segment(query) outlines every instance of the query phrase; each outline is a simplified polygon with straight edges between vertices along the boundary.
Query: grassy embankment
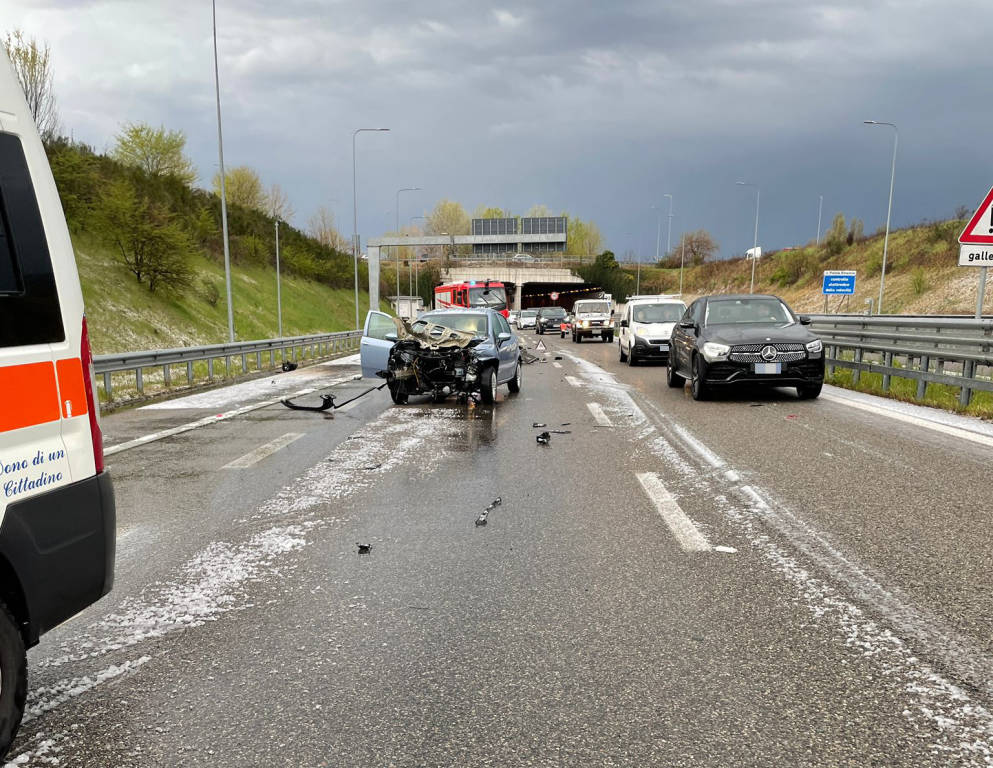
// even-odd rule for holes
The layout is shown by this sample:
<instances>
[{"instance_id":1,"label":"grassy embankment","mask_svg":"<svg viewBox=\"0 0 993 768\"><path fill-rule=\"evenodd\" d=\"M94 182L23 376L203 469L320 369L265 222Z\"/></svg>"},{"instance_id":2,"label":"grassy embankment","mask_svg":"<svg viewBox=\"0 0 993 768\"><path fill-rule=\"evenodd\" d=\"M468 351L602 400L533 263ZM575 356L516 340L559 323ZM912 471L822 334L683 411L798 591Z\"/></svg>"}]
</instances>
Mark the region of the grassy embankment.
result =
<instances>
[{"instance_id":1,"label":"grassy embankment","mask_svg":"<svg viewBox=\"0 0 993 768\"><path fill-rule=\"evenodd\" d=\"M884 311L893 314L973 314L975 309L978 269L957 266L958 254L957 236L966 222L953 220L924 224L890 233L885 290ZM823 270L855 269L858 273L855 296L830 298L829 312L858 313L868 309L867 299L878 299L884 237L877 235L856 242L833 254L825 244L771 253L757 263L755 292L778 294L798 312L821 313L826 308L821 288ZM684 275L684 295L688 302L700 295L715 293L748 293L752 263L737 259L686 267ZM929 383L924 403L952 410L960 410L986 418L993 418L993 393L975 393L968 409L958 407L958 388ZM679 286L679 268L641 267L642 292L676 292ZM916 381L893 377L889 397L916 402ZM862 374L856 390L882 394L882 374ZM837 369L829 383L852 388L850 370ZM993 275L987 283L985 313L993 312Z\"/></svg>"}]
</instances>

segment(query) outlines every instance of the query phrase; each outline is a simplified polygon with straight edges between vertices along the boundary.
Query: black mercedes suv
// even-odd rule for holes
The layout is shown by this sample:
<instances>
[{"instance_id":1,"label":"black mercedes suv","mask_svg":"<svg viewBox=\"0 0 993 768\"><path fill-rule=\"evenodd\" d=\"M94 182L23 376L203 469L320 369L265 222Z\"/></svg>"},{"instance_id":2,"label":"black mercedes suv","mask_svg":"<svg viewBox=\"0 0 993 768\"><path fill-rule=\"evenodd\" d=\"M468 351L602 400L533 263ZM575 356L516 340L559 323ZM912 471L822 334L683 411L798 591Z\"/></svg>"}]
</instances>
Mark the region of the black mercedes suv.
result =
<instances>
[{"instance_id":1,"label":"black mercedes suv","mask_svg":"<svg viewBox=\"0 0 993 768\"><path fill-rule=\"evenodd\" d=\"M548 332L555 333L559 333L561 324L565 321L567 314L564 308L557 306L541 307L538 311L536 319L536 333L541 334Z\"/></svg>"},{"instance_id":2,"label":"black mercedes suv","mask_svg":"<svg viewBox=\"0 0 993 768\"><path fill-rule=\"evenodd\" d=\"M816 398L821 392L825 368L822 341L808 329L809 318L798 316L778 297L769 295L717 295L699 298L690 305L672 332L667 377L669 387L682 387L689 378L694 400L704 400L714 388L740 384L796 387L799 397L803 399Z\"/></svg>"}]
</instances>

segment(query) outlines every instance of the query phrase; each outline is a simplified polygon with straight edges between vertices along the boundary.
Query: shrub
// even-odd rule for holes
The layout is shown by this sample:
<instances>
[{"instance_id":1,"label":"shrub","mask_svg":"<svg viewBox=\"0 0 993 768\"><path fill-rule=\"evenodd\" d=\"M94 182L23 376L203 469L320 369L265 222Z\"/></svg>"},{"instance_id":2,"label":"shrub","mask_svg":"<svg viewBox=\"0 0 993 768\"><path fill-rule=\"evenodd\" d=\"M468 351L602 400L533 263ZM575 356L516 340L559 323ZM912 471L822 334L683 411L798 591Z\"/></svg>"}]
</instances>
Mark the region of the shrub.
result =
<instances>
[{"instance_id":1,"label":"shrub","mask_svg":"<svg viewBox=\"0 0 993 768\"><path fill-rule=\"evenodd\" d=\"M928 283L925 270L919 266L918 268L914 269L911 276L912 287L915 295L920 296L928 289Z\"/></svg>"},{"instance_id":2,"label":"shrub","mask_svg":"<svg viewBox=\"0 0 993 768\"><path fill-rule=\"evenodd\" d=\"M204 278L201 283L202 289L202 295L205 301L212 307L216 307L220 299L220 291L214 282L208 278Z\"/></svg>"}]
</instances>

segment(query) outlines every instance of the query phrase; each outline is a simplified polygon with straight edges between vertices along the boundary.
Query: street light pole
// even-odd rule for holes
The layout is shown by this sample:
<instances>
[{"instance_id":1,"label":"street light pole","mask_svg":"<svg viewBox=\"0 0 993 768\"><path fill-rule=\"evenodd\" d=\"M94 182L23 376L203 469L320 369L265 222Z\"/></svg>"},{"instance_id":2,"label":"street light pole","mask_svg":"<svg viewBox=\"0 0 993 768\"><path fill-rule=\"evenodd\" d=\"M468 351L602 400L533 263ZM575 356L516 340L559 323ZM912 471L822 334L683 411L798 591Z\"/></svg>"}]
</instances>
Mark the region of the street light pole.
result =
<instances>
[{"instance_id":1,"label":"street light pole","mask_svg":"<svg viewBox=\"0 0 993 768\"><path fill-rule=\"evenodd\" d=\"M279 220L277 219L275 223L275 256L276 276L277 298L278 335L281 339L283 336L283 332L281 306L280 262L279 255Z\"/></svg>"},{"instance_id":2,"label":"street light pole","mask_svg":"<svg viewBox=\"0 0 993 768\"><path fill-rule=\"evenodd\" d=\"M399 200L401 192L414 191L420 191L423 188L415 187L413 188L402 188L396 191L396 204L395 208L396 232L399 237ZM396 265L397 273L397 292L398 298L400 293L400 270L399 247L397 249Z\"/></svg>"},{"instance_id":3,"label":"street light pole","mask_svg":"<svg viewBox=\"0 0 993 768\"><path fill-rule=\"evenodd\" d=\"M216 0L212 0L213 22L213 37L215 72L215 83L218 132L219 172L220 176L222 229L224 258L229 342L233 343L235 339L234 332L229 238L226 203L226 179L224 162L220 96L219 91L219 74L217 45Z\"/></svg>"},{"instance_id":4,"label":"street light pole","mask_svg":"<svg viewBox=\"0 0 993 768\"><path fill-rule=\"evenodd\" d=\"M888 248L888 237L890 228L892 204L895 175L895 163L897 154L898 140L898 130L896 125L890 122L866 120L863 124L872 125L886 125L892 127L894 131L894 138L888 206L886 226L884 240L884 246L880 282L880 287L878 303L876 307L877 314L883 314L883 297Z\"/></svg>"},{"instance_id":5,"label":"street light pole","mask_svg":"<svg viewBox=\"0 0 993 768\"><path fill-rule=\"evenodd\" d=\"M681 236L681 256L680 271L679 294L681 298L683 291L683 271L684 267L685 247L685 231Z\"/></svg>"},{"instance_id":6,"label":"street light pole","mask_svg":"<svg viewBox=\"0 0 993 768\"><path fill-rule=\"evenodd\" d=\"M757 251L757 235L759 218L760 200L760 188L754 184L738 180L737 185L754 187L756 191L756 207L753 244L751 278L750 289L750 293L754 293L755 271L755 267Z\"/></svg>"},{"instance_id":7,"label":"street light pole","mask_svg":"<svg viewBox=\"0 0 993 768\"><path fill-rule=\"evenodd\" d=\"M658 206L652 205L651 208L658 211L657 218L657 230L656 253L656 263L660 262L660 243L661 221L661 211Z\"/></svg>"},{"instance_id":8,"label":"street light pole","mask_svg":"<svg viewBox=\"0 0 993 768\"><path fill-rule=\"evenodd\" d=\"M352 135L353 151L353 232L352 242L354 271L355 328L360 328L359 312L358 285L358 246L357 219L356 165L356 137L359 132L383 132L391 130L387 128L360 128L354 130Z\"/></svg>"},{"instance_id":9,"label":"street light pole","mask_svg":"<svg viewBox=\"0 0 993 768\"><path fill-rule=\"evenodd\" d=\"M667 248L666 253L669 253L671 246L671 227L673 215L672 211L673 203L673 195L668 193L662 195L669 198L669 204L667 234Z\"/></svg>"},{"instance_id":10,"label":"street light pole","mask_svg":"<svg viewBox=\"0 0 993 768\"><path fill-rule=\"evenodd\" d=\"M823 199L823 195L819 195L819 199L818 222L817 228L816 245L820 245L821 229L822 217Z\"/></svg>"},{"instance_id":11,"label":"street light pole","mask_svg":"<svg viewBox=\"0 0 993 768\"><path fill-rule=\"evenodd\" d=\"M420 257L415 248L415 263L414 282L415 290L417 290L419 296L419 265ZM411 223L417 219L426 220L426 216L415 216L410 219Z\"/></svg>"}]
</instances>

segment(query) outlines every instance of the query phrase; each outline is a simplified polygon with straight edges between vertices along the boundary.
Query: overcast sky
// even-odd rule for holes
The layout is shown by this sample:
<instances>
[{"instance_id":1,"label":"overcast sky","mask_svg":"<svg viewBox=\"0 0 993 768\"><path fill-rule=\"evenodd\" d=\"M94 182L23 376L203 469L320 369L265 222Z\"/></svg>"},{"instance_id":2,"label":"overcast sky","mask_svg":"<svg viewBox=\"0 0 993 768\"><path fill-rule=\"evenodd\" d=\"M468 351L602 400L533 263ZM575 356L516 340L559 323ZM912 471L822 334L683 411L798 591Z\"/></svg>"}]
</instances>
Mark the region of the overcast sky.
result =
<instances>
[{"instance_id":1,"label":"overcast sky","mask_svg":"<svg viewBox=\"0 0 993 768\"><path fill-rule=\"evenodd\" d=\"M864 219L867 234L885 223L893 130L861 123L866 119L895 122L900 131L893 213L894 227L950 215L958 205L977 206L993 180L985 152L990 141L992 56L990 4L976 0L827 1L779 0L610 0L475 3L462 0L218 0L219 53L226 165L248 164L288 192L301 228L320 204L333 209L346 235L352 220L351 133L357 127L390 127L391 133L358 135L358 218L363 239L393 228L396 189L420 185L425 191L401 196L401 223L426 212L443 196L460 201L470 212L478 204L500 205L520 215L537 202L596 222L618 255L630 249L654 259L657 219L651 205L663 206L662 245L665 249L667 193L674 194L672 244L684 229L707 228L728 257L752 246L755 192L735 185L740 178L761 186L759 242L766 250L803 243L816 237L819 194L824 196L824 229L837 211ZM76 138L106 151L122 121L144 121L183 131L205 187L217 166L210 0L0 0L0 24L46 41L52 46L62 123Z\"/></svg>"}]
</instances>

